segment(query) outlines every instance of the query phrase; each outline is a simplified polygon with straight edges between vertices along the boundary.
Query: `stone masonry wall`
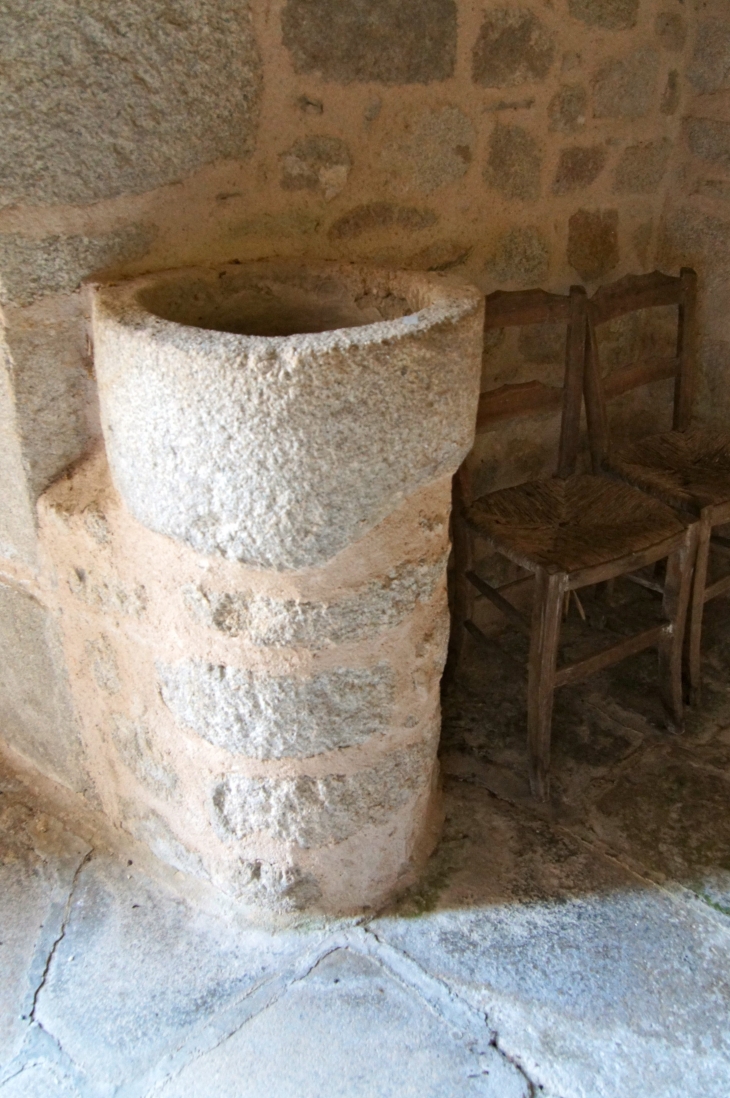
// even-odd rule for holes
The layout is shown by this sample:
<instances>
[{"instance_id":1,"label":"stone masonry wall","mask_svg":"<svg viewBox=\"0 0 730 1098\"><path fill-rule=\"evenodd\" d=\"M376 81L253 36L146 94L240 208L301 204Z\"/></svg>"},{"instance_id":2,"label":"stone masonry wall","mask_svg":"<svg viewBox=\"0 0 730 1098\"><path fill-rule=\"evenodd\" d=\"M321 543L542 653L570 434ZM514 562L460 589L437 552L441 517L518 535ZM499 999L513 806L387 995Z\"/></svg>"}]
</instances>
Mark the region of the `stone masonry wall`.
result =
<instances>
[{"instance_id":1,"label":"stone masonry wall","mask_svg":"<svg viewBox=\"0 0 730 1098\"><path fill-rule=\"evenodd\" d=\"M162 268L279 256L342 258L461 273L486 291L539 284L561 292L578 279L590 285L654 265L659 256L676 267L700 230L709 247L727 247L724 131L722 34L701 31L695 48L695 10L677 0L498 0L255 0L153 0L111 5L100 0L51 0L32 7L15 0L2 8L0 120L0 292L4 324L0 386L0 574L7 608L0 619L4 648L0 716L4 740L49 776L78 791L87 787L77 748L79 729L70 703L48 709L49 692L66 698L65 669L37 588L36 499L56 477L88 450L99 432L93 362L81 282L92 275L125 276ZM507 422L478 438L472 460L476 487L484 489L548 469L557 428L555 416L533 425ZM561 351L554 331L519 340L499 337L485 350L483 386L557 375ZM670 218L685 147L707 168L701 194L686 176L684 202ZM705 354L728 355L724 315L715 325ZM689 93L708 106L681 131ZM620 328L612 334L618 352L640 334Z\"/></svg>"},{"instance_id":2,"label":"stone masonry wall","mask_svg":"<svg viewBox=\"0 0 730 1098\"><path fill-rule=\"evenodd\" d=\"M675 170L669 191L661 232L660 260L670 267L682 262L694 264L700 277L700 365L697 390L697 415L704 421L726 428L730 411L730 388L727 381L730 368L730 154L730 7L722 0L705 0L697 5L697 24L694 45L687 70L687 94Z\"/></svg>"}]
</instances>

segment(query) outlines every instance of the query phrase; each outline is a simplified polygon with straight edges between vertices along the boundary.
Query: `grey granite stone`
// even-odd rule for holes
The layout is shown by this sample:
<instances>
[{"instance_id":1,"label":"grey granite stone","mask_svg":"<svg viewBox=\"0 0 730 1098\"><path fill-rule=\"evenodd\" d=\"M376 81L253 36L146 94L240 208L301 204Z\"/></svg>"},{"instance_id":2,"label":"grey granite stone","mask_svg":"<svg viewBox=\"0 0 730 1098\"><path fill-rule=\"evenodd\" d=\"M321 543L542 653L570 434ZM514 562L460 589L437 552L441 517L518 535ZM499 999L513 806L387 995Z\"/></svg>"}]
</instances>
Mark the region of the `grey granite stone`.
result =
<instances>
[{"instance_id":1,"label":"grey granite stone","mask_svg":"<svg viewBox=\"0 0 730 1098\"><path fill-rule=\"evenodd\" d=\"M685 1098L689 1094L723 1098L730 1084L730 1031L725 1023L730 1003L730 938L714 916L694 902L646 884L613 859L604 858L562 827L554 829L545 821L524 815L482 790L461 785L451 799L446 834L422 883L392 916L375 921L374 930L486 1013L499 1036L499 1048L514 1056L545 1092L567 1098L615 1098L652 1093L667 1098Z\"/></svg>"},{"instance_id":2,"label":"grey granite stone","mask_svg":"<svg viewBox=\"0 0 730 1098\"><path fill-rule=\"evenodd\" d=\"M702 118L688 118L685 123L685 129L690 150L694 155L703 160L725 169L730 168L730 122L726 122Z\"/></svg>"},{"instance_id":3,"label":"grey granite stone","mask_svg":"<svg viewBox=\"0 0 730 1098\"><path fill-rule=\"evenodd\" d=\"M96 639L86 641L86 658L96 685L103 691L112 696L120 692L121 687L117 662L114 648L105 634L100 634Z\"/></svg>"},{"instance_id":4,"label":"grey granite stone","mask_svg":"<svg viewBox=\"0 0 730 1098\"><path fill-rule=\"evenodd\" d=\"M323 958L304 979L291 986L283 997L256 1016L215 1049L195 1061L162 1087L159 1098L217 1098L229 1087L229 1080L245 1078L245 1093L253 1097L275 1094L277 1098L416 1098L444 1098L457 1095L469 1098L527 1098L531 1090L524 1076L491 1045L486 1027L481 1032L465 1033L438 1016L427 1003L376 962L353 951L340 949Z\"/></svg>"},{"instance_id":5,"label":"grey granite stone","mask_svg":"<svg viewBox=\"0 0 730 1098\"><path fill-rule=\"evenodd\" d=\"M657 13L655 21L655 31L661 45L666 50L670 52L681 52L684 48L687 36L687 27L686 22L682 14L676 11L666 12Z\"/></svg>"},{"instance_id":6,"label":"grey granite stone","mask_svg":"<svg viewBox=\"0 0 730 1098\"><path fill-rule=\"evenodd\" d=\"M262 73L247 3L232 0L213 3L182 0L173 8L164 0L151 0L143 5L126 5L111 12L103 0L88 0L81 10L74 0L44 0L31 11L22 4L6 5L3 24L0 105L3 139L0 151L0 202L77 203L150 190L217 159L247 157L254 147Z\"/></svg>"},{"instance_id":7,"label":"grey granite stone","mask_svg":"<svg viewBox=\"0 0 730 1098\"><path fill-rule=\"evenodd\" d=\"M528 362L541 365L557 363L563 363L565 359L565 346L566 334L564 325L551 323L541 323L523 326L519 331L518 346L521 353Z\"/></svg>"},{"instance_id":8,"label":"grey granite stone","mask_svg":"<svg viewBox=\"0 0 730 1098\"><path fill-rule=\"evenodd\" d=\"M36 563L36 529L35 500L31 498L18 430L17 413L11 379L10 363L0 349L0 436L4 440L0 450L0 482L4 486L0 496L0 555L10 559L19 559L31 564Z\"/></svg>"},{"instance_id":9,"label":"grey granite stone","mask_svg":"<svg viewBox=\"0 0 730 1098\"><path fill-rule=\"evenodd\" d=\"M484 17L472 54L472 79L478 85L492 88L517 86L522 84L544 80L551 68L555 50L553 36L535 14L528 10L504 7L490 9Z\"/></svg>"},{"instance_id":10,"label":"grey granite stone","mask_svg":"<svg viewBox=\"0 0 730 1098\"><path fill-rule=\"evenodd\" d=\"M318 778L303 775L293 778L252 778L232 773L222 778L212 791L211 807L214 824L222 838L229 841L262 831L274 839L307 848L340 842L366 826L382 824L390 814L416 794L427 790L431 777L431 753L419 745L390 752L381 762L350 775L333 774Z\"/></svg>"},{"instance_id":11,"label":"grey granite stone","mask_svg":"<svg viewBox=\"0 0 730 1098\"><path fill-rule=\"evenodd\" d=\"M618 214L616 210L591 211L580 209L570 216L567 253L568 262L585 280L594 280L603 276L617 266L619 258L618 241Z\"/></svg>"},{"instance_id":12,"label":"grey granite stone","mask_svg":"<svg viewBox=\"0 0 730 1098\"><path fill-rule=\"evenodd\" d=\"M680 87L679 74L677 70L670 70L667 76L667 81L660 102L660 110L662 114L669 115L675 114L679 105L680 93Z\"/></svg>"},{"instance_id":13,"label":"grey granite stone","mask_svg":"<svg viewBox=\"0 0 730 1098\"><path fill-rule=\"evenodd\" d=\"M322 564L378 524L415 490L455 471L472 444L477 403L483 298L477 290L440 274L385 272L344 264L300 264L281 261L157 274L97 291L94 310L95 355L106 449L115 485L134 516L149 528L186 542L196 550L281 570Z\"/></svg>"},{"instance_id":14,"label":"grey granite stone","mask_svg":"<svg viewBox=\"0 0 730 1098\"><path fill-rule=\"evenodd\" d=\"M33 597L0 584L0 724L4 740L44 774L72 790L93 796L84 763L81 739L64 671L65 663L55 623L47 611Z\"/></svg>"},{"instance_id":15,"label":"grey granite stone","mask_svg":"<svg viewBox=\"0 0 730 1098\"><path fill-rule=\"evenodd\" d=\"M281 169L281 185L284 190L306 190L319 192L328 200L334 198L345 186L352 164L348 147L345 142L338 138L318 135L297 140L289 149L280 155Z\"/></svg>"},{"instance_id":16,"label":"grey granite stone","mask_svg":"<svg viewBox=\"0 0 730 1098\"><path fill-rule=\"evenodd\" d=\"M291 863L283 865L256 860L240 862L230 884L230 891L238 900L275 913L285 914L305 910L316 905L321 896L321 889L314 875L304 871L297 865Z\"/></svg>"},{"instance_id":17,"label":"grey granite stone","mask_svg":"<svg viewBox=\"0 0 730 1098\"><path fill-rule=\"evenodd\" d=\"M624 58L609 60L598 68L593 79L594 117L634 119L647 115L653 104L659 65L659 55L654 48L645 45Z\"/></svg>"},{"instance_id":18,"label":"grey granite stone","mask_svg":"<svg viewBox=\"0 0 730 1098\"><path fill-rule=\"evenodd\" d=\"M457 16L455 0L346 0L287 0L281 15L283 43L289 51L296 73L318 73L326 80L338 83L369 82L388 84L423 84L444 80L453 75L456 55Z\"/></svg>"},{"instance_id":19,"label":"grey granite stone","mask_svg":"<svg viewBox=\"0 0 730 1098\"><path fill-rule=\"evenodd\" d=\"M492 253L487 262L487 269L499 283L512 282L522 286L533 286L543 281L548 271L550 254L548 246L538 228L534 226L512 228L500 236Z\"/></svg>"},{"instance_id":20,"label":"grey granite stone","mask_svg":"<svg viewBox=\"0 0 730 1098\"><path fill-rule=\"evenodd\" d=\"M573 133L585 126L588 107L588 97L585 88L579 85L564 85L559 88L550 101L548 108L550 130L565 133Z\"/></svg>"},{"instance_id":21,"label":"grey granite stone","mask_svg":"<svg viewBox=\"0 0 730 1098\"><path fill-rule=\"evenodd\" d=\"M432 210L381 202L375 202L356 207L339 217L330 227L328 234L331 240L344 240L353 239L370 232L400 230L408 233L421 231L436 224L439 216Z\"/></svg>"},{"instance_id":22,"label":"grey granite stone","mask_svg":"<svg viewBox=\"0 0 730 1098\"><path fill-rule=\"evenodd\" d=\"M588 25L611 30L620 30L629 29L635 26L639 7L639 0L569 0L569 9L570 15Z\"/></svg>"},{"instance_id":23,"label":"grey granite stone","mask_svg":"<svg viewBox=\"0 0 730 1098\"><path fill-rule=\"evenodd\" d=\"M712 20L701 23L696 32L695 49L688 73L689 80L698 93L712 93L730 87L730 24L726 21Z\"/></svg>"},{"instance_id":24,"label":"grey granite stone","mask_svg":"<svg viewBox=\"0 0 730 1098\"><path fill-rule=\"evenodd\" d=\"M385 146L382 152L382 158L385 165L408 189L429 195L443 186L457 181L465 175L471 163L475 132L471 120L457 107L445 106L435 110L423 111L408 121L407 134Z\"/></svg>"},{"instance_id":25,"label":"grey granite stone","mask_svg":"<svg viewBox=\"0 0 730 1098\"><path fill-rule=\"evenodd\" d=\"M183 873L207 879L208 875L200 855L189 849L165 819L157 812L136 800L121 798L120 803L123 828L136 839L145 844L160 861Z\"/></svg>"},{"instance_id":26,"label":"grey granite stone","mask_svg":"<svg viewBox=\"0 0 730 1098\"><path fill-rule=\"evenodd\" d=\"M484 176L488 185L497 190L507 198L529 200L539 198L542 157L539 145L535 137L520 126L498 124L492 131L489 141L489 154Z\"/></svg>"},{"instance_id":27,"label":"grey granite stone","mask_svg":"<svg viewBox=\"0 0 730 1098\"><path fill-rule=\"evenodd\" d=\"M280 964L285 963L307 943L307 935L280 933L275 936L251 927L234 927L222 914L219 918L193 908L183 898L140 874L136 868L98 856L81 872L63 940L59 943L38 1002L37 1018L58 1040L96 1088L106 1094L150 1068L167 1050L177 1048L191 1032L223 1008L243 998Z\"/></svg>"},{"instance_id":28,"label":"grey granite stone","mask_svg":"<svg viewBox=\"0 0 730 1098\"><path fill-rule=\"evenodd\" d=\"M109 734L122 764L132 772L140 783L162 798L169 798L176 788L178 779L171 762L160 752L150 731L148 721L143 718L134 719L122 713L112 713Z\"/></svg>"},{"instance_id":29,"label":"grey granite stone","mask_svg":"<svg viewBox=\"0 0 730 1098\"><path fill-rule=\"evenodd\" d=\"M89 849L80 839L66 831L53 817L37 814L21 801L5 781L1 781L0 796L0 1077L20 1049L29 1029L35 991L42 980L45 964L63 924L63 917L75 874Z\"/></svg>"},{"instance_id":30,"label":"grey granite stone","mask_svg":"<svg viewBox=\"0 0 730 1098\"><path fill-rule=\"evenodd\" d=\"M39 494L64 470L88 449L91 439L88 410L94 398L81 304L77 297L56 306L40 320L30 323L9 308L6 313L7 324L0 336L0 358L4 359L12 380L16 431L20 446L28 493L34 504Z\"/></svg>"},{"instance_id":31,"label":"grey granite stone","mask_svg":"<svg viewBox=\"0 0 730 1098\"><path fill-rule=\"evenodd\" d=\"M56 235L38 240L33 240L18 234L0 234L0 302L25 306L45 295L53 293L69 293L77 289L83 279L110 266L141 257L147 252L155 236L155 228L143 225L131 225L96 237Z\"/></svg>"},{"instance_id":32,"label":"grey granite stone","mask_svg":"<svg viewBox=\"0 0 730 1098\"><path fill-rule=\"evenodd\" d=\"M616 168L613 188L616 193L652 194L661 182L665 174L673 147L673 143L667 137L660 141L644 143L626 147Z\"/></svg>"},{"instance_id":33,"label":"grey granite stone","mask_svg":"<svg viewBox=\"0 0 730 1098\"><path fill-rule=\"evenodd\" d=\"M589 186L600 174L605 164L607 157L606 149L602 146L581 147L573 146L562 150L560 156L552 189L554 194L563 195Z\"/></svg>"},{"instance_id":34,"label":"grey granite stone","mask_svg":"<svg viewBox=\"0 0 730 1098\"><path fill-rule=\"evenodd\" d=\"M202 586L188 588L185 593L186 604L197 620L229 636L245 635L247 640L257 645L279 647L302 647L318 650L329 645L356 641L397 625L420 603L429 601L445 575L446 560L440 559L432 562L407 563L394 568L380 580L372 580L363 588L334 602L320 602L276 599L243 591L220 592L207 589Z\"/></svg>"},{"instance_id":35,"label":"grey granite stone","mask_svg":"<svg viewBox=\"0 0 730 1098\"><path fill-rule=\"evenodd\" d=\"M234 668L186 661L172 666L158 665L163 699L178 720L212 743L232 753L261 759L295 757L304 758L364 742L372 736L388 730L393 702L392 674L388 665L382 663L370 668L340 668L319 673L309 678L263 675Z\"/></svg>"}]
</instances>

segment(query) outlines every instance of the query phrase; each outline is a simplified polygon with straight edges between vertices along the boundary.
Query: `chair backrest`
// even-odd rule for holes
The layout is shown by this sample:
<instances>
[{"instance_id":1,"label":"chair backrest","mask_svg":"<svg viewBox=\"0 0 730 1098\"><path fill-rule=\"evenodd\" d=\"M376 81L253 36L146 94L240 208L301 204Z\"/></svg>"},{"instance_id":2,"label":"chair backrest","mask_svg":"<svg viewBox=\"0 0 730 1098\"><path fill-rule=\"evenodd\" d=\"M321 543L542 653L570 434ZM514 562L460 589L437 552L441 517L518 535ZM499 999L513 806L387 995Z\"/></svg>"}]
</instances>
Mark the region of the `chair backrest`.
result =
<instances>
[{"instance_id":1,"label":"chair backrest","mask_svg":"<svg viewBox=\"0 0 730 1098\"><path fill-rule=\"evenodd\" d=\"M494 414L490 418L513 418L562 406L561 430L556 475L565 478L575 472L578 452L581 408L583 396L587 321L587 298L583 286L572 286L568 295L551 294L539 289L523 291L497 291L486 297L485 329L555 322L565 322L567 329L564 380L562 390L542 385L540 381L503 387L483 394L480 400L480 414L489 405L494 409L504 408L506 415Z\"/></svg>"},{"instance_id":2,"label":"chair backrest","mask_svg":"<svg viewBox=\"0 0 730 1098\"><path fill-rule=\"evenodd\" d=\"M686 431L691 422L696 352L696 317L697 275L691 268L682 268L679 276L669 276L657 271L643 275L626 277L612 284L599 288L588 302L588 331L585 379L585 400L593 467L597 472L609 456L610 438L606 408L607 400L649 383L670 378L675 378L673 414L673 430ZM603 379L596 330L601 324L643 309L677 305L677 335L675 356L670 358L648 358L631 364Z\"/></svg>"}]
</instances>

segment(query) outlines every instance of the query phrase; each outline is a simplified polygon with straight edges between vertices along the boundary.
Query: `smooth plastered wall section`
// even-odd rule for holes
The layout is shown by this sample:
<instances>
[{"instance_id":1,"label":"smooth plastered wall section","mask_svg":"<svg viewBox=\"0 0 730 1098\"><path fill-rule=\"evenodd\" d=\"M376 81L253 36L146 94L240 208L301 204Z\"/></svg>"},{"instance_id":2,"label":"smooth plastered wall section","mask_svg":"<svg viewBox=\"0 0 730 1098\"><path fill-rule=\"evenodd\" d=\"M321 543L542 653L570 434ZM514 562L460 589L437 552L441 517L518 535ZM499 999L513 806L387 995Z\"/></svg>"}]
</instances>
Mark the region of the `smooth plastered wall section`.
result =
<instances>
[{"instance_id":1,"label":"smooth plastered wall section","mask_svg":"<svg viewBox=\"0 0 730 1098\"><path fill-rule=\"evenodd\" d=\"M705 149L710 138L681 134L695 53L695 10L677 0L570 0L479 3L468 0L211 0L155 0L111 8L99 0L57 0L40 14L15 4L2 37L6 87L0 96L0 288L3 311L2 463L5 497L0 507L2 570L7 579L36 568L34 506L39 493L89 448L99 429L82 281L90 277L121 277L173 266L279 256L350 259L460 273L486 291L535 285L563 292L575 280L593 286L631 271L651 269L659 257L675 266L685 258L681 241L667 252L669 213L683 179L686 144ZM548 469L557 421L549 416L532 425L510 421L479 437L472 460L475 483L483 490ZM543 331L532 344L505 337L485 350L483 387L559 374L560 348L555 332ZM614 343L631 349L632 332L613 332ZM36 762L64 782L44 755Z\"/></svg>"}]
</instances>

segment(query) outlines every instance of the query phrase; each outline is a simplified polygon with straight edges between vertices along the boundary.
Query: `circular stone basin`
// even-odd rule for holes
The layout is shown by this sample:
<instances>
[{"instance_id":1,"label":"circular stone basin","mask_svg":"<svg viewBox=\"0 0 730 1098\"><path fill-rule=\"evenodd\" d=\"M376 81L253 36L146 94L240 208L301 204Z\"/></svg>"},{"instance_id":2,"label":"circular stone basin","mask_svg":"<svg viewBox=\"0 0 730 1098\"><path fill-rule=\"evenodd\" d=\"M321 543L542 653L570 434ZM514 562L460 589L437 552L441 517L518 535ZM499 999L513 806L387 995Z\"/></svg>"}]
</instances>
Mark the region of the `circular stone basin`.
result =
<instances>
[{"instance_id":1,"label":"circular stone basin","mask_svg":"<svg viewBox=\"0 0 730 1098\"><path fill-rule=\"evenodd\" d=\"M265 261L160 272L123 283L95 287L93 319L96 369L107 454L116 487L133 515L147 527L186 542L196 550L266 568L295 569L322 565L382 520L416 489L457 469L473 442L481 355L482 296L477 289L440 274L382 271L350 264Z\"/></svg>"}]
</instances>

